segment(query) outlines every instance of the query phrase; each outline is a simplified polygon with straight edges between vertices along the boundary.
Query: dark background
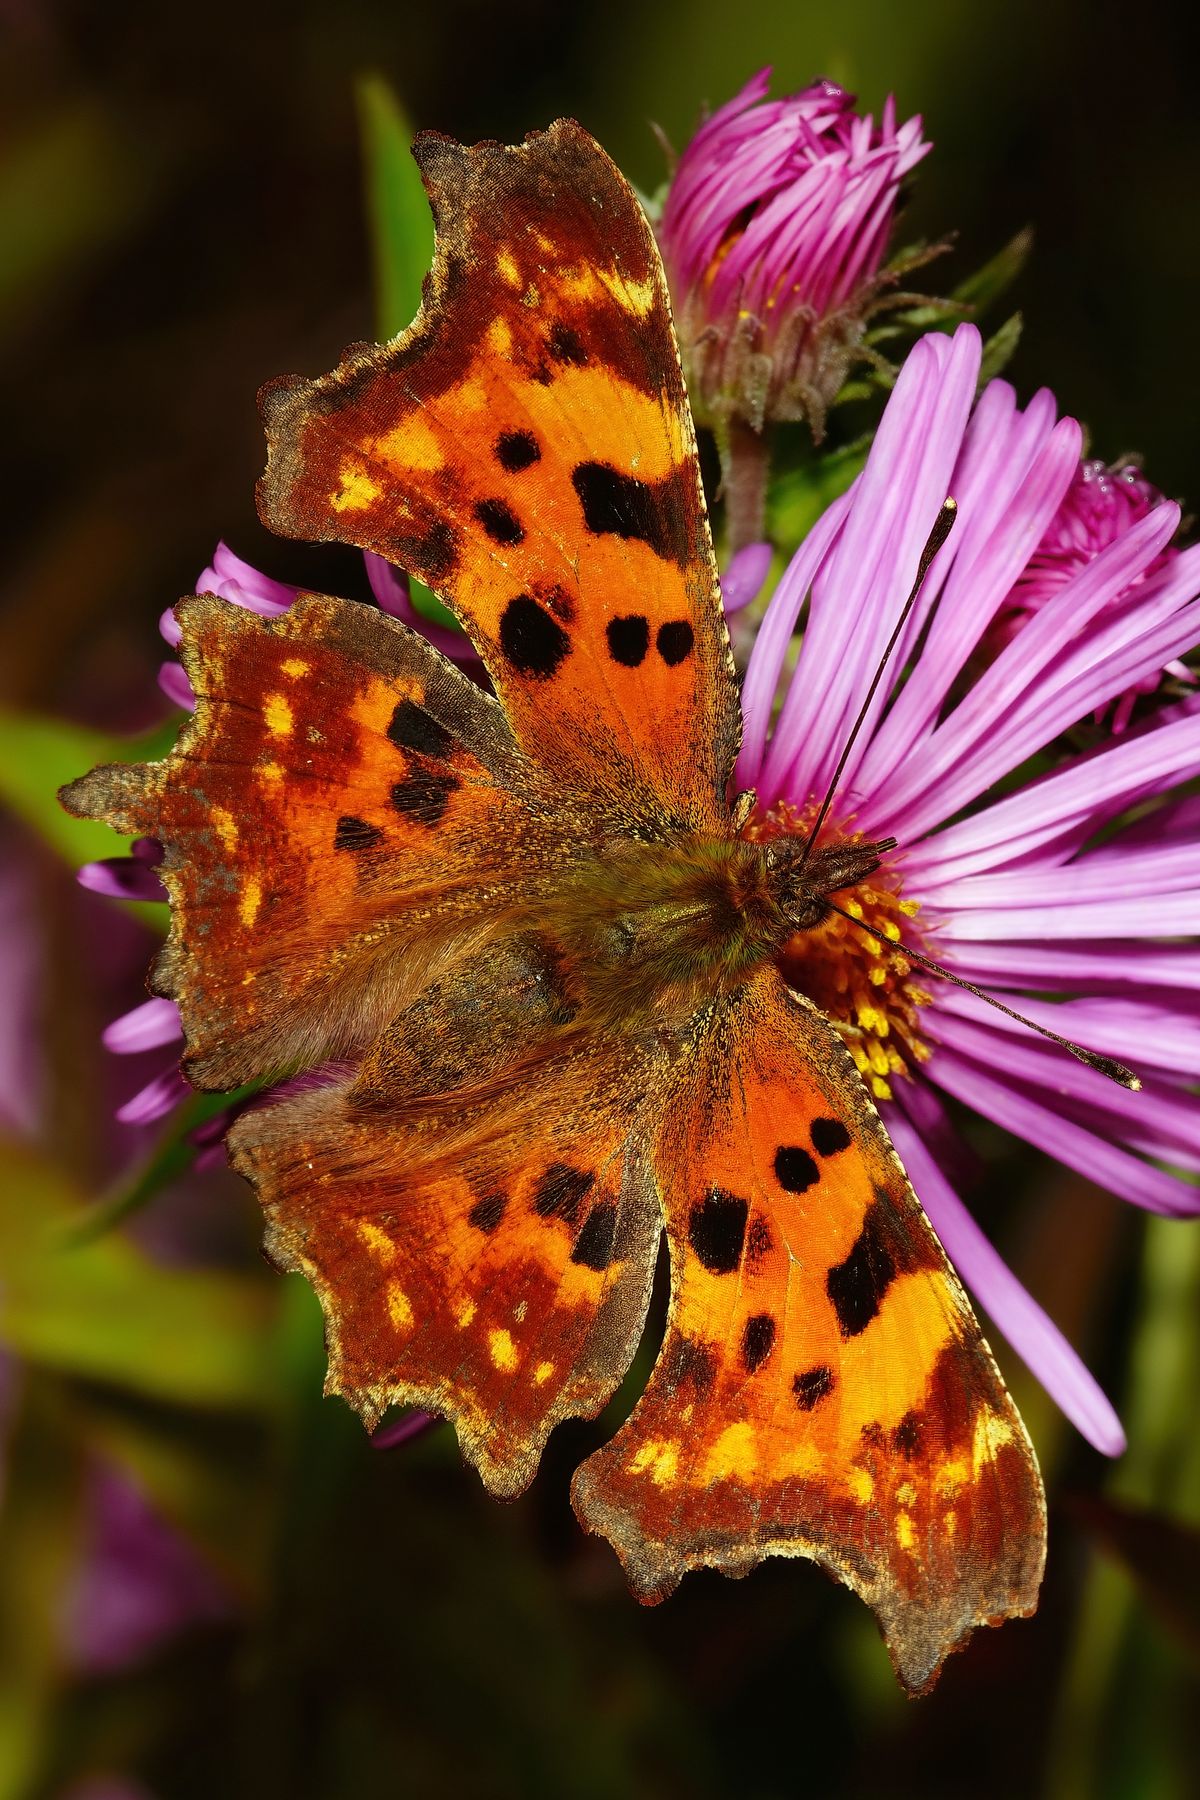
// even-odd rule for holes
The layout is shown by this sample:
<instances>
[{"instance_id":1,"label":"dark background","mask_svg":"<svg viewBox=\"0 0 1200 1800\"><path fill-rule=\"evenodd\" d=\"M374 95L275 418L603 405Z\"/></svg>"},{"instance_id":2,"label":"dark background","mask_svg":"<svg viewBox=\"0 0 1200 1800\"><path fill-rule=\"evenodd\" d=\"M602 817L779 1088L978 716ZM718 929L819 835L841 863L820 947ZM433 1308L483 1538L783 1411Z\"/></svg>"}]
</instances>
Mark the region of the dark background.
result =
<instances>
[{"instance_id":1,"label":"dark background","mask_svg":"<svg viewBox=\"0 0 1200 1800\"><path fill-rule=\"evenodd\" d=\"M1038 247L1015 295L1027 328L1009 374L1025 395L1046 382L1108 460L1139 449L1154 482L1185 501L1200 494L1194 333L1200 133L1183 9L998 0L857 4L498 4L60 5L5 0L0 88L0 369L5 397L0 466L7 534L0 570L0 699L90 724L133 729L159 720L157 615L193 583L219 536L269 572L331 591L363 592L357 558L268 540L252 510L262 455L254 391L281 370L324 371L345 343L374 334L354 82L367 70L387 77L418 127L511 139L561 113L578 116L645 190L663 177L651 119L681 146L705 101L719 104L765 62L781 92L828 73L876 109L891 90L934 140L900 235L959 233L930 287L947 287L1029 223ZM1185 1227L1156 1227L1028 1154L987 1138L980 1216L1123 1405L1134 1448L1114 1478L1038 1398L1011 1355L1002 1358L1046 1463L1053 1503L1051 1574L1038 1620L977 1638L926 1703L902 1700L863 1609L805 1565L772 1564L738 1585L702 1574L654 1613L633 1606L607 1548L580 1540L565 1498L570 1471L600 1427L561 1430L532 1494L507 1509L487 1500L442 1430L390 1454L372 1451L337 1402L322 1402L312 1308L294 1286L256 1269L250 1196L220 1174L171 1198L177 1238L260 1294L278 1390L267 1422L33 1370L34 1424L9 1453L36 1469L31 1514L78 1477L77 1445L170 1445L192 1485L175 1510L224 1584L227 1615L115 1676L78 1678L48 1655L27 1792L56 1800L88 1768L134 1774L152 1796L599 1795L1186 1795L1199 1765L1194 1618L1171 1604L1200 1586L1198 1553L1160 1532L1134 1581L1102 1558L1086 1501L1101 1493L1196 1519L1194 1284L1179 1298ZM32 842L3 840L32 869L41 917L47 1140L86 1196L126 1157L91 1050L96 1024L136 998L148 941L71 888ZM54 1606L53 1567L26 1597L38 1619Z\"/></svg>"}]
</instances>

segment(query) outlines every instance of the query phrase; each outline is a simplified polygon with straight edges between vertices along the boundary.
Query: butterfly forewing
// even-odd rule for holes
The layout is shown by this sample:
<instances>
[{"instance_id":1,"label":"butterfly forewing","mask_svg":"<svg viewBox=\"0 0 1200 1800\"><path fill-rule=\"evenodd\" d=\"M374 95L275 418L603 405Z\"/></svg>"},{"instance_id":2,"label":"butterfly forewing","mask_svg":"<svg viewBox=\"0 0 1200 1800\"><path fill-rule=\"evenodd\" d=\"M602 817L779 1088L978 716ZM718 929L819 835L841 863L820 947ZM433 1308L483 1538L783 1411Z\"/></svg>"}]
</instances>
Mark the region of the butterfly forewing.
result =
<instances>
[{"instance_id":1,"label":"butterfly forewing","mask_svg":"<svg viewBox=\"0 0 1200 1800\"><path fill-rule=\"evenodd\" d=\"M579 126L563 120L515 149L487 143L469 149L427 133L415 145L434 209L439 248L423 311L409 331L385 347L359 347L319 382L285 379L263 391L271 458L259 491L263 517L275 530L305 538L335 538L376 551L426 580L456 611L482 654L520 744L603 810L657 829L664 819L710 829L726 818L725 791L740 733L738 707L689 414L657 251L638 202L612 163Z\"/></svg>"},{"instance_id":2,"label":"butterfly forewing","mask_svg":"<svg viewBox=\"0 0 1200 1800\"><path fill-rule=\"evenodd\" d=\"M273 622L211 595L181 603L182 652L197 694L197 711L165 764L100 768L63 795L69 809L163 841L173 929L156 971L156 986L179 1002L187 1037L189 1072L200 1085L226 1088L363 1049L423 984L439 957L462 950L517 890L528 897L551 838L533 776L516 749L500 708L419 637L366 605L309 595Z\"/></svg>"}]
</instances>

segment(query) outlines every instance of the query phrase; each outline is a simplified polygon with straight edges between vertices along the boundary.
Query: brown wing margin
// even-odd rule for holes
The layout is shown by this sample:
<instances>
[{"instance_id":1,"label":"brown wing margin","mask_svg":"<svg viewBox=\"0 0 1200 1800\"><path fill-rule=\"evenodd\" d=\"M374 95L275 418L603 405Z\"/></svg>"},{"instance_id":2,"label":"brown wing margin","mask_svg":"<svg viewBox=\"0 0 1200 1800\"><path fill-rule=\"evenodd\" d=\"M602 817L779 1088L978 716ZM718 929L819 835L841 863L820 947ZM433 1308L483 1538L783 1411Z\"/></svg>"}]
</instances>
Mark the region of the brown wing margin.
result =
<instances>
[{"instance_id":1,"label":"brown wing margin","mask_svg":"<svg viewBox=\"0 0 1200 1800\"><path fill-rule=\"evenodd\" d=\"M434 208L438 252L422 310L411 328L384 347L355 346L335 372L316 381L282 377L262 391L270 460L259 487L265 523L286 536L354 542L418 574L453 607L481 651L521 746L604 811L701 828L720 827L740 729L737 697L687 404L658 251L636 198L607 156L576 123L561 121L514 148L487 142L470 148L427 133L414 146Z\"/></svg>"}]
</instances>

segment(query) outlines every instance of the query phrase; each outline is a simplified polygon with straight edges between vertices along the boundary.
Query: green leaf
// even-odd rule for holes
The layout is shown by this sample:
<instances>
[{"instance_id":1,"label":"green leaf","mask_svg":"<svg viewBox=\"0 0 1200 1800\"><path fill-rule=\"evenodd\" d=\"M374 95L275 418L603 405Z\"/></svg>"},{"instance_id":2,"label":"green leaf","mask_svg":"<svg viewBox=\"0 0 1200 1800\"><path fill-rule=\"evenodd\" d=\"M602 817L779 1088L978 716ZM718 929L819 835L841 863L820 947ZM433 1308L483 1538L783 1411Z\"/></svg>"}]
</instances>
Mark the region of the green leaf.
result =
<instances>
[{"instance_id":1,"label":"green leaf","mask_svg":"<svg viewBox=\"0 0 1200 1800\"><path fill-rule=\"evenodd\" d=\"M434 232L431 212L418 168L411 154L412 128L390 85L378 74L360 78L357 93L364 162L368 227L372 246L376 299L376 327L381 340L387 340L412 323L421 304L423 281L434 256ZM409 591L414 608L424 619L449 629L461 630L457 620L432 591L410 574Z\"/></svg>"},{"instance_id":2,"label":"green leaf","mask_svg":"<svg viewBox=\"0 0 1200 1800\"><path fill-rule=\"evenodd\" d=\"M1012 315L983 345L978 383L980 388L1002 372L1017 349L1023 326L1023 315L1019 312Z\"/></svg>"},{"instance_id":3,"label":"green leaf","mask_svg":"<svg viewBox=\"0 0 1200 1800\"><path fill-rule=\"evenodd\" d=\"M828 505L846 491L865 464L873 436L868 433L832 452L822 454L796 468L783 471L773 479L768 498L768 530L772 541L787 556L797 547Z\"/></svg>"},{"instance_id":4,"label":"green leaf","mask_svg":"<svg viewBox=\"0 0 1200 1800\"><path fill-rule=\"evenodd\" d=\"M463 629L456 617L431 590L410 574L408 578L410 597L416 611L429 622L460 633Z\"/></svg>"},{"instance_id":5,"label":"green leaf","mask_svg":"<svg viewBox=\"0 0 1200 1800\"><path fill-rule=\"evenodd\" d=\"M1034 236L1032 229L1027 227L1020 231L986 263L956 286L952 294L953 299L971 308L976 316L984 312L1011 287L1023 270L1032 251Z\"/></svg>"},{"instance_id":6,"label":"green leaf","mask_svg":"<svg viewBox=\"0 0 1200 1800\"><path fill-rule=\"evenodd\" d=\"M24 1145L0 1146L0 1185L6 1197L0 1212L0 1342L32 1363L75 1376L127 1388L148 1397L199 1407L257 1411L274 1404L277 1388L276 1360L271 1351L274 1295L264 1283L231 1274L157 1265L120 1233L86 1241L71 1235L71 1227L86 1211L63 1171Z\"/></svg>"},{"instance_id":7,"label":"green leaf","mask_svg":"<svg viewBox=\"0 0 1200 1800\"><path fill-rule=\"evenodd\" d=\"M170 720L151 734L135 739L121 739L71 723L0 709L0 801L74 868L90 861L127 853L127 841L102 823L75 819L64 812L57 798L58 789L101 763L157 760L166 754L174 742L179 719Z\"/></svg>"},{"instance_id":8,"label":"green leaf","mask_svg":"<svg viewBox=\"0 0 1200 1800\"><path fill-rule=\"evenodd\" d=\"M414 319L421 302L422 281L432 262L434 239L432 217L419 171L411 155L412 128L388 83L379 75L368 75L359 80L357 94L365 170L367 214L374 261L377 330L385 341L406 327Z\"/></svg>"}]
</instances>

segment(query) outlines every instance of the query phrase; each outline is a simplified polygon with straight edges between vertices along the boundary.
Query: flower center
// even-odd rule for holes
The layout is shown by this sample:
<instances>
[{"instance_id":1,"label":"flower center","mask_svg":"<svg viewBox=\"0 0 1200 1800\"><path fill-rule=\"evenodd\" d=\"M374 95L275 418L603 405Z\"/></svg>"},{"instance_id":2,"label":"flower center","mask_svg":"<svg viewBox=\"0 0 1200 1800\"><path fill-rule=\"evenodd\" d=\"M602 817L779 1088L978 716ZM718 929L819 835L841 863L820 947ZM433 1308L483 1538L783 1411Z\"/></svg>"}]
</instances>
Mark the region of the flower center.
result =
<instances>
[{"instance_id":1,"label":"flower center","mask_svg":"<svg viewBox=\"0 0 1200 1800\"><path fill-rule=\"evenodd\" d=\"M916 978L921 973L898 945L902 935L923 949L914 922L919 910L917 903L903 898L899 875L885 865L851 891L837 896L837 903L856 923L832 913L820 925L794 935L785 946L778 963L788 985L811 999L837 1029L875 1099L892 1099L892 1077L909 1077L911 1063L927 1060L931 1050L918 1033L918 1010L932 998ZM744 835L762 842L785 835L803 836L817 809L811 805L803 812L785 802L752 819ZM834 829L821 835L852 842L863 841L863 834Z\"/></svg>"}]
</instances>

